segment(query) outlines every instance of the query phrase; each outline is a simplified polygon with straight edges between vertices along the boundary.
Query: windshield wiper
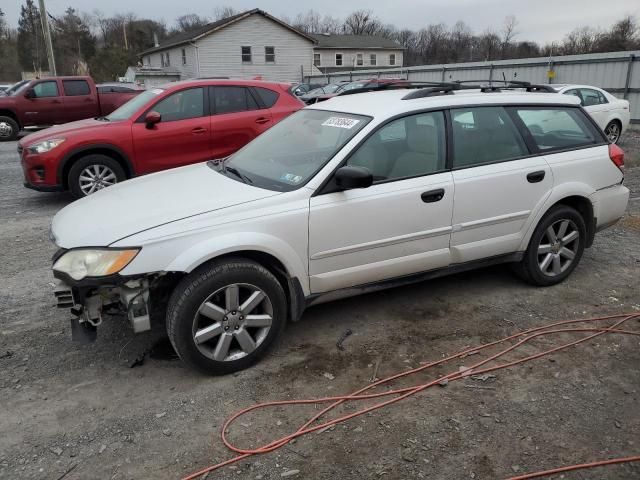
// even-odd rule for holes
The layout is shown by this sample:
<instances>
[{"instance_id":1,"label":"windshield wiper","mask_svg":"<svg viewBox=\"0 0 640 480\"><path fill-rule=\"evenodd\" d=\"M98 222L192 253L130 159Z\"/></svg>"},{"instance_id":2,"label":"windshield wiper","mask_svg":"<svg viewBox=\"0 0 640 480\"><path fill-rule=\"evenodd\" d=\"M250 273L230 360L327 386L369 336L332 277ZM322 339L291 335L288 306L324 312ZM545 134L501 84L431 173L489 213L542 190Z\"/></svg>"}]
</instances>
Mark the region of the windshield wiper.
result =
<instances>
[{"instance_id":1,"label":"windshield wiper","mask_svg":"<svg viewBox=\"0 0 640 480\"><path fill-rule=\"evenodd\" d=\"M100 117L95 117L95 120L102 121L104 121L108 122L111 120L108 117L104 116L98 116Z\"/></svg>"},{"instance_id":2,"label":"windshield wiper","mask_svg":"<svg viewBox=\"0 0 640 480\"><path fill-rule=\"evenodd\" d=\"M243 181L243 183L249 184L254 182L248 177L239 172L236 168L229 166L225 166L223 162L223 171L228 171L231 173L235 175Z\"/></svg>"}]
</instances>

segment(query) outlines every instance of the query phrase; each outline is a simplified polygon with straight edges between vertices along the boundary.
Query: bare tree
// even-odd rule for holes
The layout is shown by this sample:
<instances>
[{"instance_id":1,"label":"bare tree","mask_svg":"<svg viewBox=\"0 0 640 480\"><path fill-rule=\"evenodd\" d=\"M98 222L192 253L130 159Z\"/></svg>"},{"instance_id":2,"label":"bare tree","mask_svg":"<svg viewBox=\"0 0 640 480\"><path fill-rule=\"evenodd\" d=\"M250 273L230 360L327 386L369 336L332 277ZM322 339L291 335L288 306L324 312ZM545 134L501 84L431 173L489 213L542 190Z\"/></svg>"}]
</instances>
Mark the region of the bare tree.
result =
<instances>
[{"instance_id":1,"label":"bare tree","mask_svg":"<svg viewBox=\"0 0 640 480\"><path fill-rule=\"evenodd\" d=\"M516 29L518 22L514 15L509 15L503 20L502 33L502 43L501 47L502 51L502 58L506 58L508 56L508 52L509 48L513 41L513 40L518 33Z\"/></svg>"},{"instance_id":2,"label":"bare tree","mask_svg":"<svg viewBox=\"0 0 640 480\"><path fill-rule=\"evenodd\" d=\"M218 21L235 15L239 13L234 7L230 6L219 6L214 9L212 19L214 21Z\"/></svg>"},{"instance_id":3,"label":"bare tree","mask_svg":"<svg viewBox=\"0 0 640 480\"><path fill-rule=\"evenodd\" d=\"M378 18L374 16L372 10L356 10L345 18L343 29L345 34L360 35L374 35L379 34L383 27L382 24Z\"/></svg>"},{"instance_id":4,"label":"bare tree","mask_svg":"<svg viewBox=\"0 0 640 480\"><path fill-rule=\"evenodd\" d=\"M176 20L177 32L183 32L193 30L202 27L208 23L209 23L209 19L205 17L202 17L197 14L188 14L180 16Z\"/></svg>"}]
</instances>

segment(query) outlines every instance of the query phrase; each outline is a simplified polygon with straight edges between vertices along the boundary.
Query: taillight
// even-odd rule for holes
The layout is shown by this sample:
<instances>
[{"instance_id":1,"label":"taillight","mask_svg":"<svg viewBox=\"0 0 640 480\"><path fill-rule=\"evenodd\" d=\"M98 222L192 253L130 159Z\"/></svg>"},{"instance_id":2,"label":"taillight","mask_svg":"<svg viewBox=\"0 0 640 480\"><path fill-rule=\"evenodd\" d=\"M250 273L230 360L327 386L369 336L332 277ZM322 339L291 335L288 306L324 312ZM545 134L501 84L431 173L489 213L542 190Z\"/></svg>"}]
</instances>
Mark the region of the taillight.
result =
<instances>
[{"instance_id":1,"label":"taillight","mask_svg":"<svg viewBox=\"0 0 640 480\"><path fill-rule=\"evenodd\" d=\"M624 173L624 151L618 146L614 144L609 144L609 156L612 162Z\"/></svg>"}]
</instances>

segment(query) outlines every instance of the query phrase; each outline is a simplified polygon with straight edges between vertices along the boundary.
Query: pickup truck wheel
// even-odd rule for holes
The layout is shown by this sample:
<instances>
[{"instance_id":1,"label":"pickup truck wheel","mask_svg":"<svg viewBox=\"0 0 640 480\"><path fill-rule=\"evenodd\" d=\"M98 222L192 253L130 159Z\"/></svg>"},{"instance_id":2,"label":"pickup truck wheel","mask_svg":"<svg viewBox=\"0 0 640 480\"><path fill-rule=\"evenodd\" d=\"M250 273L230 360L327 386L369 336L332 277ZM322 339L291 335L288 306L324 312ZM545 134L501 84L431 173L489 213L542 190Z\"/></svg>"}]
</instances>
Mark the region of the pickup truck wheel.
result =
<instances>
[{"instance_id":1,"label":"pickup truck wheel","mask_svg":"<svg viewBox=\"0 0 640 480\"><path fill-rule=\"evenodd\" d=\"M10 117L0 116L0 141L10 141L16 139L20 130L18 123Z\"/></svg>"},{"instance_id":2,"label":"pickup truck wheel","mask_svg":"<svg viewBox=\"0 0 640 480\"><path fill-rule=\"evenodd\" d=\"M514 267L516 271L526 282L539 286L549 286L557 284L566 279L576 267L582 256L585 247L586 237L586 226L583 218L579 212L573 208L565 205L558 205L550 210L540 221L533 234L523 260Z\"/></svg>"},{"instance_id":3,"label":"pickup truck wheel","mask_svg":"<svg viewBox=\"0 0 640 480\"><path fill-rule=\"evenodd\" d=\"M189 366L208 374L217 375L227 374L247 368L264 356L280 334L286 322L287 311L285 294L279 282L267 269L252 261L240 258L215 262L193 272L179 283L171 296L167 310L167 325L168 335L178 355Z\"/></svg>"},{"instance_id":4,"label":"pickup truck wheel","mask_svg":"<svg viewBox=\"0 0 640 480\"><path fill-rule=\"evenodd\" d=\"M126 179L126 175L123 169L117 161L112 158L105 155L97 154L91 154L80 159L73 164L69 172L68 179L69 190L75 198L80 198L89 195L97 191L115 184Z\"/></svg>"}]
</instances>

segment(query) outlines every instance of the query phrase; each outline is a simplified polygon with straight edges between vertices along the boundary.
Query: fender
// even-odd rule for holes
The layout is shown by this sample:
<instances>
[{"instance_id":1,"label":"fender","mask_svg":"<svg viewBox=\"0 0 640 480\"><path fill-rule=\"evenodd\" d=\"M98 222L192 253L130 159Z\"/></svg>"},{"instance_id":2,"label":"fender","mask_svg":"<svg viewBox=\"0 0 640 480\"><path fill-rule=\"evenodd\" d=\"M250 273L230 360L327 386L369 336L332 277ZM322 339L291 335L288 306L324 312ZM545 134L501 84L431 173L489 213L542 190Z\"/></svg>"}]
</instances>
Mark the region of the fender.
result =
<instances>
[{"instance_id":1,"label":"fender","mask_svg":"<svg viewBox=\"0 0 640 480\"><path fill-rule=\"evenodd\" d=\"M281 262L290 278L296 277L300 280L305 296L309 295L308 274L306 264L291 245L279 238L265 233L247 232L237 232L211 238L195 244L175 257L163 270L168 271L189 273L209 260L227 254L249 250L268 254L276 258ZM129 274L134 270L151 271L154 269L144 264L145 253L155 257L152 244L147 248L143 245L141 258L133 262L131 266L126 268L123 274ZM134 266L141 260L139 268Z\"/></svg>"},{"instance_id":2,"label":"fender","mask_svg":"<svg viewBox=\"0 0 640 480\"><path fill-rule=\"evenodd\" d=\"M536 214L533 218L520 245L519 251L526 251L533 232L542 218L552 206L565 198L576 196L583 197L588 200L595 191L592 187L584 183L578 182L571 182L561 184L554 188L544 202L541 208L538 209Z\"/></svg>"},{"instance_id":3,"label":"fender","mask_svg":"<svg viewBox=\"0 0 640 480\"><path fill-rule=\"evenodd\" d=\"M119 155L124 161L128 176L131 178L135 176L135 171L132 163L128 155L120 148L111 144L92 144L79 147L72 150L66 154L59 163L57 174L57 179L59 184L64 184L64 177L63 173L67 164L71 159L73 157L84 152L94 150L109 150Z\"/></svg>"}]
</instances>

